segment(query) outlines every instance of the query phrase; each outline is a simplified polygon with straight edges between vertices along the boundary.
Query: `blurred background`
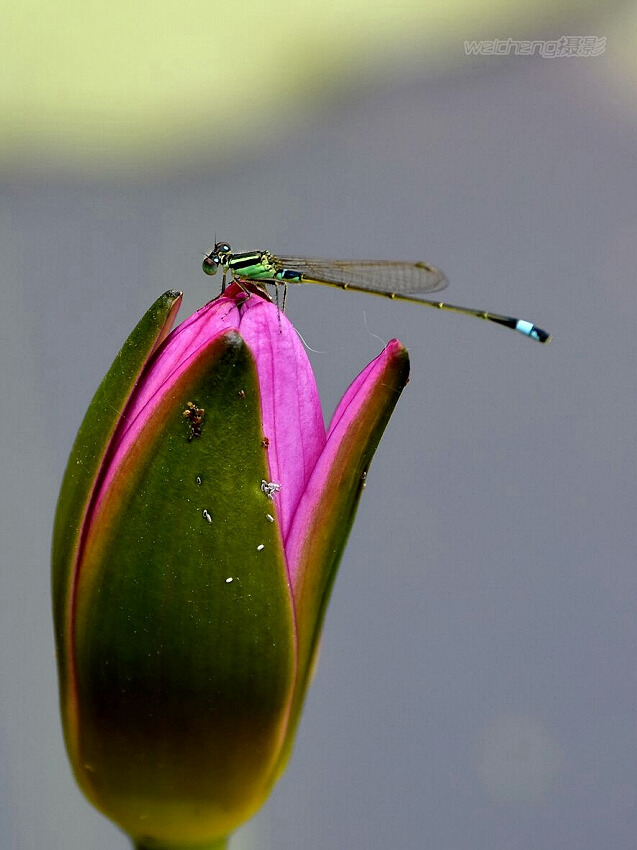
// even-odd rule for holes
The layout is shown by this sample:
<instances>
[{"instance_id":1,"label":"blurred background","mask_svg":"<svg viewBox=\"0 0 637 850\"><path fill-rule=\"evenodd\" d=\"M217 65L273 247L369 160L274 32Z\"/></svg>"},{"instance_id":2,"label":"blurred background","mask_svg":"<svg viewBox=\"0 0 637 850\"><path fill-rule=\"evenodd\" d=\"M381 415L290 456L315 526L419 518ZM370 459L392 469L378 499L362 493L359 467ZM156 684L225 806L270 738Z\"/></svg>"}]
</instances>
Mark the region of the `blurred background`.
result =
<instances>
[{"instance_id":1,"label":"blurred background","mask_svg":"<svg viewBox=\"0 0 637 850\"><path fill-rule=\"evenodd\" d=\"M498 850L633 848L637 826L637 644L635 369L637 193L636 5L628 2L361 2L311 4L300 0L223 4L218 0L147 3L22 0L1 12L0 149L3 429L0 444L3 560L0 595L0 850L126 850L128 839L86 803L74 784L61 741L49 595L49 545L58 488L77 428L95 389L129 331L157 295L171 287L185 290L183 318L217 293L218 281L202 275L199 262L218 235L239 250L264 249L296 255L424 260L444 269L451 282L448 301L529 318L555 335L548 348L479 321L318 287L291 289L287 311L310 348L327 419L353 376L395 335L411 350L412 377L376 456L328 612L321 659L290 765L263 811L232 840L232 850L438 848ZM508 41L541 40L532 56Z\"/></svg>"}]
</instances>

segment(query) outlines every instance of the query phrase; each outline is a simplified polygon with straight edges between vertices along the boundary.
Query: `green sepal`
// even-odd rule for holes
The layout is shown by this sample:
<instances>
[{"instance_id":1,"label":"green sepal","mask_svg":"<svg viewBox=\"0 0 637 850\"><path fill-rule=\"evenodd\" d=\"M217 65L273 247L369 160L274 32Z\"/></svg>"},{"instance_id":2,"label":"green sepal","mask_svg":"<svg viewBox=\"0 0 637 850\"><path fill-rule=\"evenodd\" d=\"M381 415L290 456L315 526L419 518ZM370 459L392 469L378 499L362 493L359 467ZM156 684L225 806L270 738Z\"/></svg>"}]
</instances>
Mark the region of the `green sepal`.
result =
<instances>
[{"instance_id":1,"label":"green sepal","mask_svg":"<svg viewBox=\"0 0 637 850\"><path fill-rule=\"evenodd\" d=\"M170 331L181 302L182 292L168 291L158 298L138 323L124 344L93 398L79 430L68 461L58 500L52 540L52 592L55 633L58 652L58 660L63 718L65 714L64 704L68 688L68 672L66 664L68 647L68 614L74 574L85 519L102 465L116 428L141 374L150 357Z\"/></svg>"},{"instance_id":2,"label":"green sepal","mask_svg":"<svg viewBox=\"0 0 637 850\"><path fill-rule=\"evenodd\" d=\"M195 846L223 838L260 806L269 790L285 734L295 668L294 626L285 562L273 506L260 485L268 477L255 364L240 336L233 330L215 339L189 363L187 371L168 389L124 460L91 519L78 574L72 626L75 716L68 725L76 737L69 748L78 783L95 805L143 846ZM194 435L184 412L189 402L204 412L200 435Z\"/></svg>"}]
</instances>

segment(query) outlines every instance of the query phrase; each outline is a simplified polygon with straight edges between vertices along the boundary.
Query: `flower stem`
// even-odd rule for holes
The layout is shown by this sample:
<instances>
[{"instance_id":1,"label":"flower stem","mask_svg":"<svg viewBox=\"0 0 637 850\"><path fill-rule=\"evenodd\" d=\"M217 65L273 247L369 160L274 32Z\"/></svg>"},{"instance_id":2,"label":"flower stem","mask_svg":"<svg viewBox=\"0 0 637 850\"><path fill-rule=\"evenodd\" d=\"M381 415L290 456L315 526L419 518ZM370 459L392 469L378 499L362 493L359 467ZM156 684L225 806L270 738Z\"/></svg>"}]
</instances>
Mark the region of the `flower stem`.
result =
<instances>
[{"instance_id":1,"label":"flower stem","mask_svg":"<svg viewBox=\"0 0 637 850\"><path fill-rule=\"evenodd\" d=\"M198 845L175 843L167 844L155 841L154 839L134 841L134 846L135 850L227 850L229 838L225 837L209 843Z\"/></svg>"}]
</instances>

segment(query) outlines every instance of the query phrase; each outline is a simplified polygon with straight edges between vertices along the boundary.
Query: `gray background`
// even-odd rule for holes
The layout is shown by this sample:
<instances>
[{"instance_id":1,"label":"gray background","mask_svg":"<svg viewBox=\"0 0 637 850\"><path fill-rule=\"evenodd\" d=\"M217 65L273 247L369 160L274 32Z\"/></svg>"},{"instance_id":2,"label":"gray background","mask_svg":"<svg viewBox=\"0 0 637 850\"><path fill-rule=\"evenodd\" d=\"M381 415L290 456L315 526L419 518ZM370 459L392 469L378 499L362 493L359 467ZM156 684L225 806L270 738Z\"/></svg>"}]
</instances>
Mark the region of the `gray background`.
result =
<instances>
[{"instance_id":1,"label":"gray background","mask_svg":"<svg viewBox=\"0 0 637 850\"><path fill-rule=\"evenodd\" d=\"M395 335L411 350L412 377L381 444L343 561L324 630L323 652L290 765L262 812L234 838L232 847L387 850L412 847L494 850L633 848L637 822L637 753L635 395L636 124L610 82L614 50L597 59L468 59L455 73L432 80L413 76L344 96L250 160L176 163L160 178L122 172L115 178L4 175L0 189L0 253L3 271L3 333L2 541L5 552L0 591L0 841L2 850L126 849L127 839L86 803L71 780L59 727L48 579L50 532L59 483L78 424L97 385L135 321L158 294L172 286L186 290L182 318L216 293L217 282L201 275L199 260L216 233L239 249L263 248L304 255L428 260L446 270L451 301L531 318L555 336L549 348L477 321L328 289L291 290L288 312L309 346L327 417L351 378Z\"/></svg>"}]
</instances>

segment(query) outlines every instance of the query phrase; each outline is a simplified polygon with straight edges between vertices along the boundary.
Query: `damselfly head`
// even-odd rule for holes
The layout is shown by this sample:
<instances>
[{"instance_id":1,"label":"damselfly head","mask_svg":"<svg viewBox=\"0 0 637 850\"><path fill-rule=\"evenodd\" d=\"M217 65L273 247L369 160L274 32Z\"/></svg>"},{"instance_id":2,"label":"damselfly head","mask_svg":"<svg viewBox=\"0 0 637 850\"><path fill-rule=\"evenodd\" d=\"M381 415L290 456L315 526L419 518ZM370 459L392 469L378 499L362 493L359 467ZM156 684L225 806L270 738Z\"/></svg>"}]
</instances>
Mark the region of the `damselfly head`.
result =
<instances>
[{"instance_id":1,"label":"damselfly head","mask_svg":"<svg viewBox=\"0 0 637 850\"><path fill-rule=\"evenodd\" d=\"M232 250L230 245L225 242L217 242L211 252L205 256L202 265L203 271L209 275L214 275L220 267L227 268L228 263Z\"/></svg>"}]
</instances>

